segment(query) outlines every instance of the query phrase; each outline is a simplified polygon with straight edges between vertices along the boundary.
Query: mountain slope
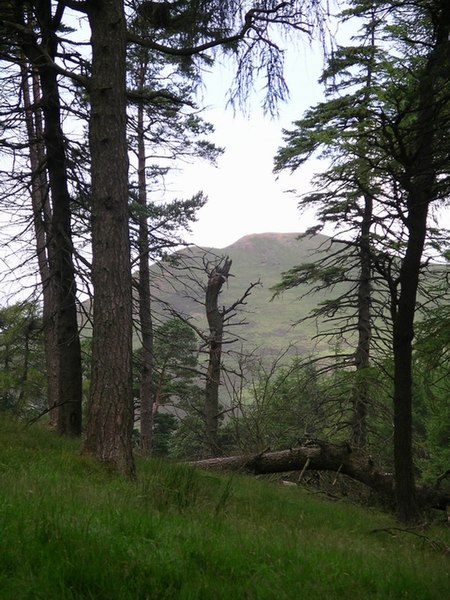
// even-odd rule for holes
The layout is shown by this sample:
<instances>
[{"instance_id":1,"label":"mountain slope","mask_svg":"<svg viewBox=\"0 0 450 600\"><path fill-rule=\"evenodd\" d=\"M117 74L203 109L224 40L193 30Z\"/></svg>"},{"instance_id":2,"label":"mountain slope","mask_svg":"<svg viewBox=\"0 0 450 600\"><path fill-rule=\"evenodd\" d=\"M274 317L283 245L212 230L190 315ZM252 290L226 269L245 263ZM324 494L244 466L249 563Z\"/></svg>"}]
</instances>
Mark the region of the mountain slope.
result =
<instances>
[{"instance_id":1,"label":"mountain slope","mask_svg":"<svg viewBox=\"0 0 450 600\"><path fill-rule=\"evenodd\" d=\"M233 327L231 335L243 342L248 347L258 347L268 352L275 352L292 345L296 351L303 354L325 349L326 345L322 343L316 349L316 327L313 320L294 326L296 322L305 317L314 306L325 298L324 293L301 298L307 290L305 286L285 292L282 296L273 299L272 287L281 280L281 274L295 265L313 261L328 248L328 238L321 235L299 240L297 233L265 233L245 236L226 248L221 249L189 247L177 253L179 265L174 267L172 258L155 267L153 273L159 289L156 296L175 307L177 311L190 316L198 326L204 330L206 323L202 302L204 295L200 285L206 286L207 276L204 269L204 263L227 255L232 261L231 274L219 298L219 305L228 306L242 296L250 284L260 281L261 285L254 287L243 308L243 313L236 316L235 321L245 320L247 324ZM193 271L194 275L187 275L183 268L187 264ZM164 272L164 278L158 277L158 273ZM194 277L200 284L193 282Z\"/></svg>"}]
</instances>

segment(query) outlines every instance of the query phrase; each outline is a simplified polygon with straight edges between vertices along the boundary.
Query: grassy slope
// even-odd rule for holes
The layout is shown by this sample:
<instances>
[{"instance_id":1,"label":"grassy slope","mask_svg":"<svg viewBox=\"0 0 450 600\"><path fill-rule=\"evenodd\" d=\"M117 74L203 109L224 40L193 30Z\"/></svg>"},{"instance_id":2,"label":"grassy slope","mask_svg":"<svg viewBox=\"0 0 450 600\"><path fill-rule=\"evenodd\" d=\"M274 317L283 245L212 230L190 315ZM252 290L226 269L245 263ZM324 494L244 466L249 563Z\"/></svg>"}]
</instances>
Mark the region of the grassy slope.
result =
<instances>
[{"instance_id":1,"label":"grassy slope","mask_svg":"<svg viewBox=\"0 0 450 600\"><path fill-rule=\"evenodd\" d=\"M5 600L63 600L84 598L104 600L185 599L213 600L266 599L343 599L348 600L393 599L441 600L450 597L449 557L433 549L421 538L410 535L390 536L384 533L370 534L371 529L394 525L390 518L377 512L311 496L298 488L281 488L273 484L244 477L221 476L159 461L138 461L139 475L137 482L130 483L104 471L99 465L78 453L78 443L61 439L37 426L26 429L2 417L0 423L0 599ZM449 529L425 532L429 537L450 540Z\"/></svg>"}]
</instances>

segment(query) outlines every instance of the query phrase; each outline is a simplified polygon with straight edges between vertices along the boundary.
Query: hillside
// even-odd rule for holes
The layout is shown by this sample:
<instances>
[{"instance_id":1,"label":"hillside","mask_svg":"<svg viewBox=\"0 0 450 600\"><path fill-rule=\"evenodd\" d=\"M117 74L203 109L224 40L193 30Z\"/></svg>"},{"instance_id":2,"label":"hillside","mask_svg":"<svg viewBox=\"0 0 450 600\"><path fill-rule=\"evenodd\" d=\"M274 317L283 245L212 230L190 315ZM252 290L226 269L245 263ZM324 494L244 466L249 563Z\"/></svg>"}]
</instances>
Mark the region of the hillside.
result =
<instances>
[{"instance_id":1,"label":"hillside","mask_svg":"<svg viewBox=\"0 0 450 600\"><path fill-rule=\"evenodd\" d=\"M317 348L315 343L316 325L312 320L294 327L296 322L305 317L314 306L326 297L313 295L299 299L306 291L305 286L291 290L272 300L273 293L270 288L280 281L282 272L296 265L313 260L328 249L327 238L319 234L311 238L298 240L298 233L265 233L245 236L226 248L219 249L190 247L177 253L182 266L174 268L171 259L153 268L153 275L159 289L156 294L160 299L172 305L179 311L194 318L201 327L205 326L204 309L201 304L203 297L200 287L192 282L192 276L188 277L182 267L187 265L194 269L195 275L204 285L206 281L202 259L204 254L209 261L226 255L232 260L231 275L219 298L219 305L228 306L241 297L250 283L260 281L261 285L254 288L246 301L245 311L236 321L244 319L248 324L233 329L232 334L249 348L257 347L268 353L279 351L291 344L297 352L302 354L325 349L326 345L322 343ZM164 273L164 278L158 277L159 273ZM187 293L186 286L191 290Z\"/></svg>"}]
</instances>

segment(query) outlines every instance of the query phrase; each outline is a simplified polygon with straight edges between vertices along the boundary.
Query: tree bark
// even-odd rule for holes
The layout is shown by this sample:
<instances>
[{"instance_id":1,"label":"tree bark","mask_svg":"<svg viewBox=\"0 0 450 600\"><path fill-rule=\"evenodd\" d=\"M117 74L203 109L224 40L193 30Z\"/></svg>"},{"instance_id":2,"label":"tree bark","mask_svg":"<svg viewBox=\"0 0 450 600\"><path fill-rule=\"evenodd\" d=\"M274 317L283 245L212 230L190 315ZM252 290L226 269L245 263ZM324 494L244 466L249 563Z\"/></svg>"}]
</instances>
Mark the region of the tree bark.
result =
<instances>
[{"instance_id":1,"label":"tree bark","mask_svg":"<svg viewBox=\"0 0 450 600\"><path fill-rule=\"evenodd\" d=\"M414 321L415 309L421 260L425 237L428 200L424 198L424 202L415 208L411 207L408 219L409 233L407 247L400 274L401 288L398 307L393 330L394 382L394 457L397 505L399 518L403 521L415 521L419 516L415 490L414 465L412 443L412 342L414 335Z\"/></svg>"},{"instance_id":2,"label":"tree bark","mask_svg":"<svg viewBox=\"0 0 450 600\"><path fill-rule=\"evenodd\" d=\"M435 7L438 13L435 44L428 56L423 72L419 75L418 106L415 127L414 153L412 163L405 167L405 186L407 190L407 205L408 211L406 223L409 232L406 249L400 272L400 291L393 332L394 374L394 456L397 506L399 518L405 522L417 520L419 511L416 498L412 442L412 343L414 336L414 320L422 257L427 229L427 217L429 204L435 199L436 172L435 157L440 117L439 98L440 78L445 77L449 59L450 6L446 0L436 0Z\"/></svg>"},{"instance_id":3,"label":"tree bark","mask_svg":"<svg viewBox=\"0 0 450 600\"><path fill-rule=\"evenodd\" d=\"M81 435L82 374L81 369L81 353L77 317L75 269L73 262L73 248L71 230L71 219L70 196L68 188L66 145L61 125L61 106L57 74L53 66L58 46L57 31L62 15L55 19L52 14L52 3L47 0L36 5L36 19L40 29L41 40L39 45L31 37L24 33L20 40L21 47L28 58L38 71L42 95L40 103L44 119L44 130L43 134L48 180L52 203L51 229L49 233L49 270L55 297L55 311L58 358L55 364L58 370L58 396L57 424L59 433L66 435Z\"/></svg>"},{"instance_id":4,"label":"tree bark","mask_svg":"<svg viewBox=\"0 0 450 600\"><path fill-rule=\"evenodd\" d=\"M357 319L358 342L355 354L355 365L357 373L356 383L353 392L353 412L351 426L352 431L351 440L352 445L359 449L364 449L367 445L368 432L367 423L368 407L370 402L367 370L370 364L371 336L372 336L371 317L372 302L371 291L372 272L371 231L373 223L373 199L371 193L367 191L371 189L370 169L365 159L370 150L367 150L366 131L370 124L370 108L375 52L375 29L378 22L373 14L370 29L370 42L371 54L367 65L366 78L362 108L365 114L359 118L358 130L361 136L358 142L359 164L357 175L357 183L362 192L361 226L358 241L359 267L359 278L357 298L358 313Z\"/></svg>"},{"instance_id":5,"label":"tree bark","mask_svg":"<svg viewBox=\"0 0 450 600\"><path fill-rule=\"evenodd\" d=\"M144 109L142 103L138 107L138 198L140 207L139 220L138 248L139 254L139 316L142 348L140 370L140 446L142 451L147 454L151 454L154 419L154 405L153 382L154 360L153 327L151 308L151 289L149 259L149 238L147 213L146 175L145 171L146 167L144 130ZM145 67L143 65L139 84L143 88L145 81Z\"/></svg>"},{"instance_id":6,"label":"tree bark","mask_svg":"<svg viewBox=\"0 0 450 600\"><path fill-rule=\"evenodd\" d=\"M219 390L221 374L221 360L223 339L224 317L224 312L218 308L218 298L223 285L228 277L232 261L226 256L209 274L205 302L206 312L209 329L209 356L205 389L204 415L205 419L205 441L207 452L213 456L220 453L218 438L219 396Z\"/></svg>"},{"instance_id":7,"label":"tree bark","mask_svg":"<svg viewBox=\"0 0 450 600\"><path fill-rule=\"evenodd\" d=\"M126 95L125 74L126 52L126 26L122 0L99 0L88 4L88 15L91 28L92 58L92 72L90 89L91 111L89 129L89 139L91 155L92 203L92 278L94 290L93 313L92 370L86 434L84 450L128 477L134 477L135 471L132 449L133 409L132 378L132 286L128 218L128 163L126 129Z\"/></svg>"},{"instance_id":8,"label":"tree bark","mask_svg":"<svg viewBox=\"0 0 450 600\"><path fill-rule=\"evenodd\" d=\"M372 261L370 245L372 218L372 199L367 193L364 198L364 206L359 243L359 254L360 270L358 288L358 318L357 322L358 338L358 344L355 352L356 380L355 387L353 391L353 410L351 426L352 430L351 442L356 448L363 449L367 446L367 421L368 407L370 400L368 390L367 372L370 362L371 324L371 295Z\"/></svg>"},{"instance_id":9,"label":"tree bark","mask_svg":"<svg viewBox=\"0 0 450 600\"><path fill-rule=\"evenodd\" d=\"M394 479L393 475L382 471L374 466L370 458L364 453L352 449L347 445L338 445L315 440L314 444L280 451L227 457L211 458L188 463L192 466L199 468L227 471L234 471L259 475L264 474L302 471L305 467L310 470L338 472L364 484L390 501L395 502ZM415 491L423 508L432 507L444 510L450 503L450 493L432 488L419 488Z\"/></svg>"},{"instance_id":10,"label":"tree bark","mask_svg":"<svg viewBox=\"0 0 450 600\"><path fill-rule=\"evenodd\" d=\"M31 198L36 248L36 253L43 296L43 324L49 422L51 427L56 426L58 408L52 408L59 404L59 350L56 327L56 296L55 283L50 276L50 264L52 260L48 238L49 227L51 222L51 208L49 198L49 188L46 174L42 116L40 105L40 91L38 75L35 69L32 73L32 86L30 86L27 68L25 61L21 68L23 97L25 112L25 118L29 147L31 175Z\"/></svg>"},{"instance_id":11,"label":"tree bark","mask_svg":"<svg viewBox=\"0 0 450 600\"><path fill-rule=\"evenodd\" d=\"M50 277L54 281L57 299L56 327L59 352L58 360L59 374L59 394L57 426L60 434L81 436L81 416L82 388L81 355L77 316L75 272L73 261L70 198L67 181L66 154L64 137L61 126L58 83L56 73L53 69L46 68L41 70L42 103L45 123L44 136L46 143L47 166L53 206L52 215L50 244L53 258Z\"/></svg>"}]
</instances>

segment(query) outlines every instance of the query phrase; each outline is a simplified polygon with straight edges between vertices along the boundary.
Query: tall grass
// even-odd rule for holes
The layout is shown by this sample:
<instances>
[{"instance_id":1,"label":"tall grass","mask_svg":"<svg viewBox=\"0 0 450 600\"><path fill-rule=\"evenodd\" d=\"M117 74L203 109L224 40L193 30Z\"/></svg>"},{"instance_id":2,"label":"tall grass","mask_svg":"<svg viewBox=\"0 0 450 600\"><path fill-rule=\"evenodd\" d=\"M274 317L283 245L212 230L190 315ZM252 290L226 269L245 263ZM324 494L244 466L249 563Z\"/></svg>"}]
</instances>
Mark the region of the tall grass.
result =
<instances>
[{"instance_id":1,"label":"tall grass","mask_svg":"<svg viewBox=\"0 0 450 600\"><path fill-rule=\"evenodd\" d=\"M389 516L350 505L313 497L296 488L281 488L269 483L245 477L213 474L159 460L138 460L138 481L130 482L108 472L91 459L79 455L77 443L61 439L37 426L28 428L4 419L0 424L0 600L53 600L94 599L103 600L186 599L197 600L281 599L392 599L443 600L450 597L449 557L437 552L417 536L370 533L372 529L395 525ZM450 541L449 532L442 527L426 534Z\"/></svg>"}]
</instances>

